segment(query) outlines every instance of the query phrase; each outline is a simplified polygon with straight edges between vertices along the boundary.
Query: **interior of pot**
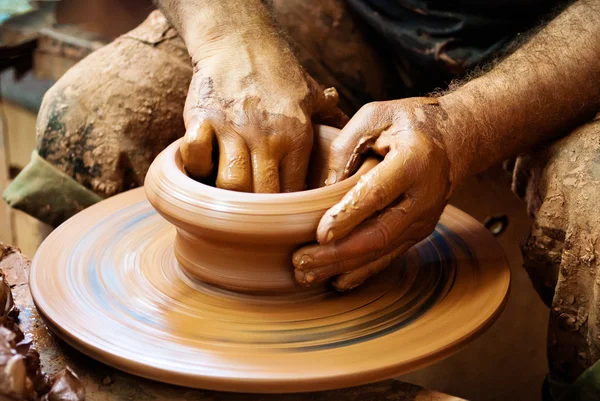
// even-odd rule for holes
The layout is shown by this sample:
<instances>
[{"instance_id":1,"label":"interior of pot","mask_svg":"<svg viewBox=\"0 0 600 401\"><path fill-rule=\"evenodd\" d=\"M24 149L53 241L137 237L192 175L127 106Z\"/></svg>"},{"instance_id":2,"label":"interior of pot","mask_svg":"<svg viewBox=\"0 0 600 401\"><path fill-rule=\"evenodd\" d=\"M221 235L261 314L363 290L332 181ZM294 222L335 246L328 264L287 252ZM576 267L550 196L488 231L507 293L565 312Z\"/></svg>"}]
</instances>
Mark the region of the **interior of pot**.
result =
<instances>
[{"instance_id":1,"label":"interior of pot","mask_svg":"<svg viewBox=\"0 0 600 401\"><path fill-rule=\"evenodd\" d=\"M328 162L331 144L339 132L337 129L332 128L328 129L315 130L316 134L315 135L307 179L307 189L313 189L323 187L328 175ZM320 131L320 135L316 133Z\"/></svg>"}]
</instances>

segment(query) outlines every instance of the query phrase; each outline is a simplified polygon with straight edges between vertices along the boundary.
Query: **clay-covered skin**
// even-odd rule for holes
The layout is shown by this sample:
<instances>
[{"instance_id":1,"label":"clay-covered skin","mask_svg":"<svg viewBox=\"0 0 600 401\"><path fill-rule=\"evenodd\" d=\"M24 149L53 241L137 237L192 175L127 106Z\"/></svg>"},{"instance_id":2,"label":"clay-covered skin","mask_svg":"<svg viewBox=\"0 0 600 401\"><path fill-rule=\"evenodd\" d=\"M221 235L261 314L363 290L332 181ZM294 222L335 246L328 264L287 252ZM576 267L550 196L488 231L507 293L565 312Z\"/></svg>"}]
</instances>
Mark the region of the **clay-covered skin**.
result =
<instances>
[{"instance_id":1,"label":"clay-covered skin","mask_svg":"<svg viewBox=\"0 0 600 401\"><path fill-rule=\"evenodd\" d=\"M232 95L232 99L209 99L213 94L203 93L204 89L194 85L204 85L203 80L209 79L196 73L193 78L184 114L187 130L180 148L183 163L189 176L199 179L207 178L213 174L214 164L213 156L214 146L218 147L218 167L216 183L217 187L236 191L269 193L298 191L304 189L313 140L312 122L327 122L338 127L342 126L347 119L337 107L338 95L334 87L323 90L307 75L305 76L312 88L310 96L315 98L315 113L311 116L303 115L301 119L269 114L260 103L259 99L247 99L238 92ZM222 103L232 103L231 109L219 109ZM210 112L217 116L210 118ZM205 107L214 108L207 111Z\"/></svg>"},{"instance_id":2,"label":"clay-covered skin","mask_svg":"<svg viewBox=\"0 0 600 401\"><path fill-rule=\"evenodd\" d=\"M334 284L341 290L353 288L388 265L390 261L431 232L451 192L465 177L482 171L508 158L513 157L557 136L592 118L600 107L600 27L596 22L600 16L600 5L595 1L582 0L574 3L519 49L488 72L462 85L453 85L450 92L435 99L421 98L370 104L364 107L355 115L332 145L332 154L330 183L346 177L360 155L370 149L385 157L383 162L363 178L340 203L327 212L320 222L317 234L319 244L300 249L294 256L295 274L300 284L311 285L338 274Z\"/></svg>"},{"instance_id":3,"label":"clay-covered skin","mask_svg":"<svg viewBox=\"0 0 600 401\"><path fill-rule=\"evenodd\" d=\"M311 245L298 250L294 256L295 276L300 284L313 285L338 274L334 284L340 291L354 288L372 275L382 270L396 257L429 235L435 227L450 195L451 186L449 177L450 165L442 139L435 123L444 112L435 98L416 98L404 100L369 104L361 109L341 132L332 144L327 184L331 185L349 177L367 151L372 151L385 158L380 164L362 177L340 202L326 212L320 221L317 231L318 245Z\"/></svg>"},{"instance_id":4,"label":"clay-covered skin","mask_svg":"<svg viewBox=\"0 0 600 401\"><path fill-rule=\"evenodd\" d=\"M194 73L188 94L184 111L186 134L181 148L183 160L189 174L198 178L207 178L214 169L212 159L213 147L218 146L217 187L238 191L268 193L297 191L304 189L313 140L312 123L313 118L330 125L339 126L348 120L337 108L338 95L333 89L323 90L303 69L294 55L288 43L279 32L271 15L260 0L230 0L217 2L209 1L158 1L167 16L183 37L194 65Z\"/></svg>"}]
</instances>

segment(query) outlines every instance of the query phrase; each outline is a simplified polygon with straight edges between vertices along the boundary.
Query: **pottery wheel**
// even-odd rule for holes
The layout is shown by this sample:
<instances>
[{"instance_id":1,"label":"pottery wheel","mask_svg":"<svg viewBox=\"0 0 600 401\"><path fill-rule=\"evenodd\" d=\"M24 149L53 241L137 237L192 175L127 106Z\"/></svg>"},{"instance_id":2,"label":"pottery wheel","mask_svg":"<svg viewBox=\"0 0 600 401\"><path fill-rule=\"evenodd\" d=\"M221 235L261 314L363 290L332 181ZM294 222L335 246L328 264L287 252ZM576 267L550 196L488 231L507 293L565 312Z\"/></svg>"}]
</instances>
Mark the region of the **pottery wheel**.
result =
<instances>
[{"instance_id":1,"label":"pottery wheel","mask_svg":"<svg viewBox=\"0 0 600 401\"><path fill-rule=\"evenodd\" d=\"M179 267L173 252L175 228L155 212L146 199L142 189L136 189L101 202L76 215L53 232L41 246L33 261L30 277L31 290L35 303L53 331L70 344L90 356L124 371L160 381L193 387L229 391L260 392L291 392L321 390L357 385L388 378L428 365L459 350L493 322L504 305L510 281L508 265L501 249L489 232L471 217L455 208L448 206L435 232L382 273L355 291L343 295L330 289L279 295L244 295L215 288L187 277Z\"/></svg>"}]
</instances>

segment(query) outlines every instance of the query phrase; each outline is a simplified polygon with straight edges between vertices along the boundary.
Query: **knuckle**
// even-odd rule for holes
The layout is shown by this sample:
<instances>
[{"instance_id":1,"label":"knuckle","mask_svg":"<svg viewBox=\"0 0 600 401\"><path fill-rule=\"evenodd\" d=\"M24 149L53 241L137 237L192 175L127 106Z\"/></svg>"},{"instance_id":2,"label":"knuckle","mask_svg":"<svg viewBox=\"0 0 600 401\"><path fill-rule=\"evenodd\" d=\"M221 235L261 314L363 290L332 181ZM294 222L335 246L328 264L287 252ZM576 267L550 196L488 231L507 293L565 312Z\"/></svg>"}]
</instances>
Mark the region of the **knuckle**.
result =
<instances>
[{"instance_id":1,"label":"knuckle","mask_svg":"<svg viewBox=\"0 0 600 401\"><path fill-rule=\"evenodd\" d=\"M194 154L201 153L208 153L212 152L212 138L199 137L195 136L186 136L182 142L181 149Z\"/></svg>"},{"instance_id":2,"label":"knuckle","mask_svg":"<svg viewBox=\"0 0 600 401\"><path fill-rule=\"evenodd\" d=\"M390 241L391 236L389 228L387 224L383 220L379 220L373 227L370 234L372 239L371 238L371 242L374 252L376 258L380 257L383 250L387 245Z\"/></svg>"},{"instance_id":3,"label":"knuckle","mask_svg":"<svg viewBox=\"0 0 600 401\"><path fill-rule=\"evenodd\" d=\"M227 181L245 180L249 167L249 160L247 155L243 152L239 154L232 155L227 159L227 163L226 167L227 171L223 171L219 177Z\"/></svg>"},{"instance_id":4,"label":"knuckle","mask_svg":"<svg viewBox=\"0 0 600 401\"><path fill-rule=\"evenodd\" d=\"M245 180L238 178L224 177L220 175L219 176L216 181L216 186L222 189L234 191L245 191L247 187Z\"/></svg>"},{"instance_id":5,"label":"knuckle","mask_svg":"<svg viewBox=\"0 0 600 401\"><path fill-rule=\"evenodd\" d=\"M341 272L343 272L347 270L350 263L348 260L339 260L330 266L332 268L329 273L333 274L337 274Z\"/></svg>"},{"instance_id":6,"label":"knuckle","mask_svg":"<svg viewBox=\"0 0 600 401\"><path fill-rule=\"evenodd\" d=\"M379 110L381 102L370 102L361 107L361 108L357 114L359 113L362 115L368 116L373 114L377 112Z\"/></svg>"},{"instance_id":7,"label":"knuckle","mask_svg":"<svg viewBox=\"0 0 600 401\"><path fill-rule=\"evenodd\" d=\"M309 152L312 148L314 140L313 129L311 124L307 124L303 126L293 130L287 135L286 142L290 151L307 151Z\"/></svg>"},{"instance_id":8,"label":"knuckle","mask_svg":"<svg viewBox=\"0 0 600 401\"><path fill-rule=\"evenodd\" d=\"M337 157L346 153L347 146L345 142L341 138L336 138L332 143L330 149L330 157L334 157L333 158Z\"/></svg>"},{"instance_id":9,"label":"knuckle","mask_svg":"<svg viewBox=\"0 0 600 401\"><path fill-rule=\"evenodd\" d=\"M369 196L371 199L373 204L378 211L386 207L390 202L388 185L380 183L374 183L369 190Z\"/></svg>"},{"instance_id":10,"label":"knuckle","mask_svg":"<svg viewBox=\"0 0 600 401\"><path fill-rule=\"evenodd\" d=\"M342 256L340 252L340 248L338 244L336 243L334 243L331 248L331 253L333 257L333 260L338 261L335 263L338 263L343 260Z\"/></svg>"}]
</instances>

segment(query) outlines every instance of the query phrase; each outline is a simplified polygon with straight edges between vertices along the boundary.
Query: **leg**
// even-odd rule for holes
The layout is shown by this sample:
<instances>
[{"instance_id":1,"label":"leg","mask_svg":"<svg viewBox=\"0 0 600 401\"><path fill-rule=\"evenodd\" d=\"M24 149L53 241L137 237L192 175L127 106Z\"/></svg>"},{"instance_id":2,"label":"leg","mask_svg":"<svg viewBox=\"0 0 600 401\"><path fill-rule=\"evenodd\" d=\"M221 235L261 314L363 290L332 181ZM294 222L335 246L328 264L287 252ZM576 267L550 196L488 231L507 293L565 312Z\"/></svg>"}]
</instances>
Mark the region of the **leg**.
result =
<instances>
[{"instance_id":1,"label":"leg","mask_svg":"<svg viewBox=\"0 0 600 401\"><path fill-rule=\"evenodd\" d=\"M6 191L3 196L10 205L54 226L98 200L141 185L150 164L159 152L184 133L183 108L192 72L192 68L184 44L160 12L154 11L140 26L86 57L61 77L45 95L37 119L37 154Z\"/></svg>"},{"instance_id":2,"label":"leg","mask_svg":"<svg viewBox=\"0 0 600 401\"><path fill-rule=\"evenodd\" d=\"M548 148L517 163L515 187L528 200L528 207L535 219L530 235L522 246L525 264L537 290L551 308L548 342L548 354L551 380L563 383L571 383L584 371L600 359L600 215L597 210L600 199L600 118L580 127Z\"/></svg>"},{"instance_id":3,"label":"leg","mask_svg":"<svg viewBox=\"0 0 600 401\"><path fill-rule=\"evenodd\" d=\"M71 69L46 93L38 116L37 127L37 149L40 156L66 174L101 196L110 196L128 189L141 185L150 162L163 148L183 134L184 130L182 118L183 104L191 76L191 66L182 42L160 13L154 12L137 28L88 56Z\"/></svg>"}]
</instances>

